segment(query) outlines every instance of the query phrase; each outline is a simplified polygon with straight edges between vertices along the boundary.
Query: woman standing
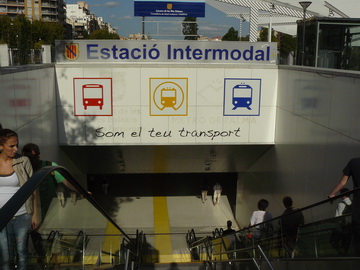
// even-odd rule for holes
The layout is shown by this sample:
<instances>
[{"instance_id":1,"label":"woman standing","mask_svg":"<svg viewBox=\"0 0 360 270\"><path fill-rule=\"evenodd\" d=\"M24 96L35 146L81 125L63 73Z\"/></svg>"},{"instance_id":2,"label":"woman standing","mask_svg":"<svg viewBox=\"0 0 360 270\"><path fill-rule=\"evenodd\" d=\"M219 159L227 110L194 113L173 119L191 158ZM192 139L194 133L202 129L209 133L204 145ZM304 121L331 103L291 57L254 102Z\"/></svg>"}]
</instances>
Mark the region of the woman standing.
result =
<instances>
[{"instance_id":1,"label":"woman standing","mask_svg":"<svg viewBox=\"0 0 360 270\"><path fill-rule=\"evenodd\" d=\"M16 250L18 259L17 264L17 269L21 270L26 269L28 252L28 243L27 239L29 230L33 229L37 229L40 223L37 204L37 193L30 197L0 233L0 269L5 270L9 270L11 261L14 257L14 251ZM18 148L18 137L17 133L9 129L3 129L0 124L0 208L2 208L6 203L32 175L32 169L31 164L28 158L17 154Z\"/></svg>"}]
</instances>

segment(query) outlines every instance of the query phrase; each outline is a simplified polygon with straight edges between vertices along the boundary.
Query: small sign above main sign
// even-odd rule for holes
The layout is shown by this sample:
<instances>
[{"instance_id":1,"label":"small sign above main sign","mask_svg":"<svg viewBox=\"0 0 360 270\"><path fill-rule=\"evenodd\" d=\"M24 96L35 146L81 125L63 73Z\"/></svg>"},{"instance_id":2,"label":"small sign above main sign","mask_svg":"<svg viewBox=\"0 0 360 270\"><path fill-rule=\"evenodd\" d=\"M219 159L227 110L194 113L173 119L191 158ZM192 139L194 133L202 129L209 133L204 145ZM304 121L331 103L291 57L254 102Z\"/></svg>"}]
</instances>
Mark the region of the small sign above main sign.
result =
<instances>
[{"instance_id":1,"label":"small sign above main sign","mask_svg":"<svg viewBox=\"0 0 360 270\"><path fill-rule=\"evenodd\" d=\"M141 16L172 17L205 17L205 0L174 0L170 1L156 0L134 0L134 16Z\"/></svg>"}]
</instances>

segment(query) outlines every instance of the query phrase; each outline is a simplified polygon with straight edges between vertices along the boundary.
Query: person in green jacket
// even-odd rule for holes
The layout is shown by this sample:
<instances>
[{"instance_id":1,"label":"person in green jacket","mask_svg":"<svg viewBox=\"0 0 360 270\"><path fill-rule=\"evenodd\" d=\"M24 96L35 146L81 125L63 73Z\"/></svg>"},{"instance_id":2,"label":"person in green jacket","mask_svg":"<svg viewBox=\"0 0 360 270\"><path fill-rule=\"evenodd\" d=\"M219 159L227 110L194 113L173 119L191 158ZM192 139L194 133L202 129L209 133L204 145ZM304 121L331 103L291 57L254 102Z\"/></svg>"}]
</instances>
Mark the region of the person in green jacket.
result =
<instances>
[{"instance_id":1,"label":"person in green jacket","mask_svg":"<svg viewBox=\"0 0 360 270\"><path fill-rule=\"evenodd\" d=\"M64 192L65 190L64 185L71 190L71 202L75 205L77 198L76 188L71 185L58 171L54 171L40 184L39 189L40 200L41 208L41 215L44 220L52 200L55 197L57 197L61 206L64 207L65 205L65 197ZM22 154L30 159L33 169L34 173L46 166L57 166L56 162L41 160L40 157L40 151L39 146L33 143L29 143L24 145L22 149Z\"/></svg>"}]
</instances>

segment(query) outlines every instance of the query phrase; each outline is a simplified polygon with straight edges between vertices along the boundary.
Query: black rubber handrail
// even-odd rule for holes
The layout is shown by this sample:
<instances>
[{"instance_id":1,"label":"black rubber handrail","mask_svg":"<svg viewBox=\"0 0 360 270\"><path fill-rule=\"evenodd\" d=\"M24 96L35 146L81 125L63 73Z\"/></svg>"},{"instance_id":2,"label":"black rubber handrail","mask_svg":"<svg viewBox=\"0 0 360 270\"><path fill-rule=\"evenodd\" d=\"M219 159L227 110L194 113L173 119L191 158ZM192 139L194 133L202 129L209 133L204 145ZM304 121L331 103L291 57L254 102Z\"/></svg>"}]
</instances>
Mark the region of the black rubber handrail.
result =
<instances>
[{"instance_id":1,"label":"black rubber handrail","mask_svg":"<svg viewBox=\"0 0 360 270\"><path fill-rule=\"evenodd\" d=\"M73 185L81 195L89 201L110 223L121 232L124 237L131 243L133 243L133 241L115 222L106 212L92 197L75 179L69 171L65 167L59 166L47 166L42 168L31 176L25 183L10 199L0 210L0 231L3 229L20 208L33 193L36 189L46 177L50 175L54 171L61 172L61 175Z\"/></svg>"},{"instance_id":2,"label":"black rubber handrail","mask_svg":"<svg viewBox=\"0 0 360 270\"><path fill-rule=\"evenodd\" d=\"M333 203L336 199L340 199L341 198L345 195L348 196L356 192L360 192L360 188L356 188L354 189L343 193L333 197L334 198L329 198L307 206L302 208L299 208L290 213L283 215L278 216L271 219L255 225L247 227L245 227L237 231L237 232L246 231L252 228L257 227L261 225L271 224L273 221L281 219L285 217L293 215L299 212L302 212L308 209L313 208L320 205L328 203Z\"/></svg>"},{"instance_id":3,"label":"black rubber handrail","mask_svg":"<svg viewBox=\"0 0 360 270\"><path fill-rule=\"evenodd\" d=\"M334 198L329 198L318 202L307 206L302 208L297 209L290 213L283 215L278 216L271 219L255 225L247 227L243 227L243 228L239 230L234 232L233 234L235 234L243 232L247 232L253 228L256 227L263 225L266 226L266 224L272 224L273 221L279 220L285 217L293 215L299 212L305 211L305 210L313 208L326 203L332 203L336 200L342 198L344 195L349 196L354 193L356 192L360 192L360 188L356 188L354 189L349 191L338 195L333 197ZM314 223L311 223L302 225L302 226L306 226ZM192 247L197 246L195 242L194 246L190 246ZM220 237L222 237L221 234ZM198 244L201 245L201 244L202 243Z\"/></svg>"}]
</instances>

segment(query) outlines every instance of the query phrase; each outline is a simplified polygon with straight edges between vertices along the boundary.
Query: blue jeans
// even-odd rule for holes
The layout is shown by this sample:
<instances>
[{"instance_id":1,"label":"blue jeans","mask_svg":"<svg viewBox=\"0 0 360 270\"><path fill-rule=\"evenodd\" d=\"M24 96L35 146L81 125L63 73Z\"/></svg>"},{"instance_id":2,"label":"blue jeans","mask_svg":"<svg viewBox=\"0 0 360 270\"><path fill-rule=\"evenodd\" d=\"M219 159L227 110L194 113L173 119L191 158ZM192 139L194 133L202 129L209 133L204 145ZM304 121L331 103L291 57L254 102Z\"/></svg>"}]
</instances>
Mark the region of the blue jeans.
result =
<instances>
[{"instance_id":1,"label":"blue jeans","mask_svg":"<svg viewBox=\"0 0 360 270\"><path fill-rule=\"evenodd\" d=\"M31 215L26 214L15 217L13 217L6 226L0 233L0 270L11 270L10 265L15 262L15 256L17 253L17 269L21 270L25 270L27 266L28 248L28 233L31 228Z\"/></svg>"}]
</instances>

